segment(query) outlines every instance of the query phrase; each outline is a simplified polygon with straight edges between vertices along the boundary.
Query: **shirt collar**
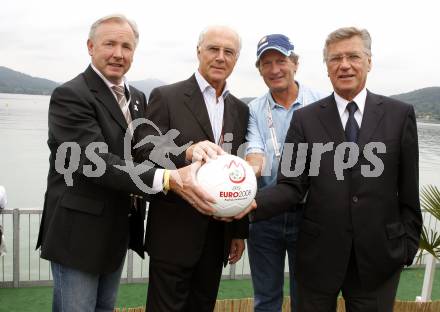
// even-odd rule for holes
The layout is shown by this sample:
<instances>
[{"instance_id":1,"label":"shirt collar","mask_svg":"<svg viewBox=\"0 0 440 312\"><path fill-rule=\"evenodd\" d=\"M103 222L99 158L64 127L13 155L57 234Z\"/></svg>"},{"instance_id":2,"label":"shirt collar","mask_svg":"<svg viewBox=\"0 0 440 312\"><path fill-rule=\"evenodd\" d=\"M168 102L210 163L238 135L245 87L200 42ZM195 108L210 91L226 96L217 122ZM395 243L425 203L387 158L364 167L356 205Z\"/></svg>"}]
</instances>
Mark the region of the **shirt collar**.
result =
<instances>
[{"instance_id":1,"label":"shirt collar","mask_svg":"<svg viewBox=\"0 0 440 312\"><path fill-rule=\"evenodd\" d=\"M125 76L123 76L121 83L117 85L108 80L93 64L92 62L91 65L92 68L96 73L104 82L113 93L112 87L115 86L120 86L125 87L129 92L129 84L128 84Z\"/></svg>"},{"instance_id":2,"label":"shirt collar","mask_svg":"<svg viewBox=\"0 0 440 312\"><path fill-rule=\"evenodd\" d=\"M202 93L210 89L214 90L214 94L215 94L215 90L200 73L198 70L195 73L195 77L199 87ZM227 80L226 82L223 91L221 95L224 100L229 93L229 88Z\"/></svg>"},{"instance_id":3,"label":"shirt collar","mask_svg":"<svg viewBox=\"0 0 440 312\"><path fill-rule=\"evenodd\" d=\"M352 101L356 103L358 107L358 109L362 116L364 111L367 94L367 91L365 86L353 99ZM344 113L345 110L348 103L351 102L343 98L335 92L334 91L334 96L340 116Z\"/></svg>"},{"instance_id":4,"label":"shirt collar","mask_svg":"<svg viewBox=\"0 0 440 312\"><path fill-rule=\"evenodd\" d=\"M299 82L295 81L295 82L298 86L298 93L297 97L294 102L290 107L289 109L290 109L299 105L302 107L304 102L304 92L303 88ZM269 90L268 95L268 100L270 107L272 110L276 107L280 107L285 108L281 105L276 103L273 98L271 93Z\"/></svg>"}]
</instances>

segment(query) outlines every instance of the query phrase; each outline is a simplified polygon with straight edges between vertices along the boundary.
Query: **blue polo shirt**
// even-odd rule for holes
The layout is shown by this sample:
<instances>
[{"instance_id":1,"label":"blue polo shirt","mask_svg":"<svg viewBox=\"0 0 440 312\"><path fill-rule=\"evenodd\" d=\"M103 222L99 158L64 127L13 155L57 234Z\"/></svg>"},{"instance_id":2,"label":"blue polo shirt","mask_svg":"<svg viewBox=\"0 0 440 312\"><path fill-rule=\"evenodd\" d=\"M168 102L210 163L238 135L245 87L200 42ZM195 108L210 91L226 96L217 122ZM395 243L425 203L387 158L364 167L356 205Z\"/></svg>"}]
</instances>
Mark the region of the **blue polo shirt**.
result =
<instances>
[{"instance_id":1,"label":"blue polo shirt","mask_svg":"<svg viewBox=\"0 0 440 312\"><path fill-rule=\"evenodd\" d=\"M296 82L299 87L298 96L294 103L287 109L281 105L277 104L273 99L270 92L260 97L255 99L249 103L250 114L246 138L248 145L246 151L246 155L250 153L264 153L266 158L265 166L258 181L258 187L261 188L276 184L277 173L279 164L276 158L274 148L268 123L268 116L267 105L270 105L275 130L280 151L282 153L284 143L287 132L289 128L291 119L295 110L314 102L329 95L324 93L316 91Z\"/></svg>"}]
</instances>

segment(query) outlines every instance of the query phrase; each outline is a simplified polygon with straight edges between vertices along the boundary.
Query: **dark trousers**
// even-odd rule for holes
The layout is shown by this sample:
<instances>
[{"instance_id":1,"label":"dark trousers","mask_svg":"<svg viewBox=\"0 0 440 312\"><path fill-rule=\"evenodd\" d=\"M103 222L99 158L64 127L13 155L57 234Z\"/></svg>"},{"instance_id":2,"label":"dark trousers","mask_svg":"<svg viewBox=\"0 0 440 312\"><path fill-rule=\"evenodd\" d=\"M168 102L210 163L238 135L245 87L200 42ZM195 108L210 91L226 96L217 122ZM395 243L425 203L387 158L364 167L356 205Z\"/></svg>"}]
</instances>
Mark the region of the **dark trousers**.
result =
<instances>
[{"instance_id":1,"label":"dark trousers","mask_svg":"<svg viewBox=\"0 0 440 312\"><path fill-rule=\"evenodd\" d=\"M345 279L341 288L341 291L345 301L346 312L392 312L400 277L401 269L397 270L391 277L375 289L371 290L367 290L363 288L360 280L353 251L352 251ZM312 290L305 287L301 283L297 282L297 286L298 312L335 312L339 291L332 293L321 292L314 289Z\"/></svg>"},{"instance_id":2,"label":"dark trousers","mask_svg":"<svg viewBox=\"0 0 440 312\"><path fill-rule=\"evenodd\" d=\"M198 261L194 266L186 267L176 264L174 262L162 261L152 258L150 260L149 283L147 297L146 311L153 312L213 312L215 305L219 284L221 278L223 259L224 235L224 223L213 220L210 224L202 253ZM164 248L170 248L165 245Z\"/></svg>"}]
</instances>

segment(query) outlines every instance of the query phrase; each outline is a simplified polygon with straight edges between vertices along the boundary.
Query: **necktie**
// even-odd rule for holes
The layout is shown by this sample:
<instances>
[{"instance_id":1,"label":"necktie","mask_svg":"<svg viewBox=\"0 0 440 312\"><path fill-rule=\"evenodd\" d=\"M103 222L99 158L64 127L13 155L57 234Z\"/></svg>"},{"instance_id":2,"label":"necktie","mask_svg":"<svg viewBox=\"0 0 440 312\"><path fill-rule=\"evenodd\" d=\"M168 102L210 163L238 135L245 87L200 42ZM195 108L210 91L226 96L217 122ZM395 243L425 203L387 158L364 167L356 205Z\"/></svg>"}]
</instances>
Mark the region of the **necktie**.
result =
<instances>
[{"instance_id":1,"label":"necktie","mask_svg":"<svg viewBox=\"0 0 440 312\"><path fill-rule=\"evenodd\" d=\"M127 102L125 95L125 90L123 86L112 86L112 88L116 95L117 99L117 101L120 107L124 117L129 127L130 132L132 133L132 129L130 124L132 121L130 112L128 107Z\"/></svg>"},{"instance_id":2,"label":"necktie","mask_svg":"<svg viewBox=\"0 0 440 312\"><path fill-rule=\"evenodd\" d=\"M131 121L132 121L130 112L128 107L127 102L125 95L125 90L124 86L116 86L116 85L111 87L114 92L115 92L117 99L117 101L125 119L127 122L130 133L133 134L133 130L131 125ZM130 218L132 214L136 214L137 209L138 205L138 199L139 197L133 194L130 194L131 200L131 205L129 213L128 217L129 216ZM132 220L132 218L129 219Z\"/></svg>"},{"instance_id":3,"label":"necktie","mask_svg":"<svg viewBox=\"0 0 440 312\"><path fill-rule=\"evenodd\" d=\"M345 134L347 142L352 142L356 143L358 138L359 128L359 127L354 117L354 115L358 108L355 102L349 102L346 107L349 113L349 116L346 125L345 130Z\"/></svg>"}]
</instances>

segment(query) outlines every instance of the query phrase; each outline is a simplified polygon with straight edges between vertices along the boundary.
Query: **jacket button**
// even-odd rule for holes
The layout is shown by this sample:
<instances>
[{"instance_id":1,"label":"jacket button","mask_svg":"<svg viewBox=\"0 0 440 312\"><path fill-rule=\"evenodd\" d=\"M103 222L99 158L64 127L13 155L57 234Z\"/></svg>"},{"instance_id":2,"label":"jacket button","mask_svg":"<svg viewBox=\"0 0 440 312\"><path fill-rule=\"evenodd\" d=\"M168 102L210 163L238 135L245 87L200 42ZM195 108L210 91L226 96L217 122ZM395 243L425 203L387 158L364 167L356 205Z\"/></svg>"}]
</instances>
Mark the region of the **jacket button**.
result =
<instances>
[{"instance_id":1,"label":"jacket button","mask_svg":"<svg viewBox=\"0 0 440 312\"><path fill-rule=\"evenodd\" d=\"M358 197L357 196L353 196L352 199L353 202L356 203L358 202Z\"/></svg>"}]
</instances>

